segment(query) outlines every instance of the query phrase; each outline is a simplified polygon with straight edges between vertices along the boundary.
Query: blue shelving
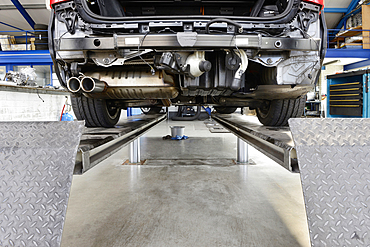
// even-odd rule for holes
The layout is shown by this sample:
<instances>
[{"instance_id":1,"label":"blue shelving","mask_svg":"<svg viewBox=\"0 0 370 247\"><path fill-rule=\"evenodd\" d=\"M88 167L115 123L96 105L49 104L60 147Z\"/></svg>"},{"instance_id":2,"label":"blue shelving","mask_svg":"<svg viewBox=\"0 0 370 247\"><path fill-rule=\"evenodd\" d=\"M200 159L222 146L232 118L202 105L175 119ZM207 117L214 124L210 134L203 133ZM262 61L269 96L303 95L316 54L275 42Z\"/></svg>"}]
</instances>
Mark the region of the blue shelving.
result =
<instances>
[{"instance_id":1,"label":"blue shelving","mask_svg":"<svg viewBox=\"0 0 370 247\"><path fill-rule=\"evenodd\" d=\"M50 70L50 82L46 83L49 85L52 85L53 62L51 58L50 54L48 50L30 50L26 51L0 51L0 66L5 66L5 72L14 71L14 66L28 66L36 68L38 66L42 65L49 66Z\"/></svg>"},{"instance_id":2,"label":"blue shelving","mask_svg":"<svg viewBox=\"0 0 370 247\"><path fill-rule=\"evenodd\" d=\"M22 65L27 65L31 64L38 65L42 64L43 65L48 64L52 65L52 63L53 63L48 50L29 50L27 51L6 51L0 52L0 66L3 66L7 64Z\"/></svg>"}]
</instances>

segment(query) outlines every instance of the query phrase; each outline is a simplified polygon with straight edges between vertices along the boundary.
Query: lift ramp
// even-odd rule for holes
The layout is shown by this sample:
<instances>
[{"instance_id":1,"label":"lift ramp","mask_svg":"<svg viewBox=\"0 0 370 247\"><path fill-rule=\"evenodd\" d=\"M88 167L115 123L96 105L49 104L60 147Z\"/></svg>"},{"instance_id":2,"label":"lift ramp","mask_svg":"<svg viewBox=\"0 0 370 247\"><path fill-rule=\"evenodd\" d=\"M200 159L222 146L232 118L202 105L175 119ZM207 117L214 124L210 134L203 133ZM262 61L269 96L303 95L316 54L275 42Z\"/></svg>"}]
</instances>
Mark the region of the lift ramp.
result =
<instances>
[{"instance_id":1,"label":"lift ramp","mask_svg":"<svg viewBox=\"0 0 370 247\"><path fill-rule=\"evenodd\" d=\"M350 119L290 119L289 122L297 149L302 185L312 246L370 246L370 158L370 119Z\"/></svg>"},{"instance_id":2,"label":"lift ramp","mask_svg":"<svg viewBox=\"0 0 370 247\"><path fill-rule=\"evenodd\" d=\"M83 122L0 122L0 246L44 246L48 247L60 245L65 218L77 150L84 124Z\"/></svg>"},{"instance_id":3,"label":"lift ramp","mask_svg":"<svg viewBox=\"0 0 370 247\"><path fill-rule=\"evenodd\" d=\"M290 171L298 172L298 164L296 152L289 127L268 127L261 124L255 116L249 116L237 114L216 114L211 117L224 127L244 141L252 146L279 164Z\"/></svg>"},{"instance_id":4,"label":"lift ramp","mask_svg":"<svg viewBox=\"0 0 370 247\"><path fill-rule=\"evenodd\" d=\"M82 174L90 169L123 147L142 135L155 126L166 119L166 114L144 115L143 114L130 117L122 121L114 128L85 128L78 149L75 167L74 174Z\"/></svg>"}]
</instances>

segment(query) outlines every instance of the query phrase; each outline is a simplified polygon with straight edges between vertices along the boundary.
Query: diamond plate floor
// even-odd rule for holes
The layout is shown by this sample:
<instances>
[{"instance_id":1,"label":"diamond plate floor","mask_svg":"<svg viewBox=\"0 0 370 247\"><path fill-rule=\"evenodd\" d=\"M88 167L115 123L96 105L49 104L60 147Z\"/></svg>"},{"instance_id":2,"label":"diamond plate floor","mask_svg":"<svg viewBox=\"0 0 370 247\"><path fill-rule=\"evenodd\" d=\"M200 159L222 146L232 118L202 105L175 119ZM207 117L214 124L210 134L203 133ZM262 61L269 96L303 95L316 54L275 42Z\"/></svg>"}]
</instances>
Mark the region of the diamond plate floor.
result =
<instances>
[{"instance_id":1,"label":"diamond plate floor","mask_svg":"<svg viewBox=\"0 0 370 247\"><path fill-rule=\"evenodd\" d=\"M302 184L305 201L311 241L312 246L370 246L370 157L370 119L291 119L289 122L296 146L301 175Z\"/></svg>"},{"instance_id":2,"label":"diamond plate floor","mask_svg":"<svg viewBox=\"0 0 370 247\"><path fill-rule=\"evenodd\" d=\"M62 233L68 200L76 154L78 145L84 125L82 122L0 122L0 246L59 246L61 241Z\"/></svg>"}]
</instances>

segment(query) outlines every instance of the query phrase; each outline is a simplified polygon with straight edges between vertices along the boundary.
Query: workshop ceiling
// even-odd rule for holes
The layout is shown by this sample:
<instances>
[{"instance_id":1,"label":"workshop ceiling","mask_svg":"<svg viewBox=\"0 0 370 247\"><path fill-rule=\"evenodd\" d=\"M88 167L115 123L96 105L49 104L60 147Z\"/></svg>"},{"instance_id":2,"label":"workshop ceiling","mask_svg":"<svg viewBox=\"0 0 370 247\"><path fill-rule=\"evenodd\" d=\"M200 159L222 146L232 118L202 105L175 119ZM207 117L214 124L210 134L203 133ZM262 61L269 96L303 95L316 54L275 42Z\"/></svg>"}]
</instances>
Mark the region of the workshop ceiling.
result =
<instances>
[{"instance_id":1,"label":"workshop ceiling","mask_svg":"<svg viewBox=\"0 0 370 247\"><path fill-rule=\"evenodd\" d=\"M9 25L25 30L32 30L31 26L28 23L22 15L10 0L0 0L0 21ZM22 5L33 20L37 24L48 24L50 13L49 0L19 0ZM15 31L16 29L10 27L0 23L0 31Z\"/></svg>"},{"instance_id":2,"label":"workshop ceiling","mask_svg":"<svg viewBox=\"0 0 370 247\"><path fill-rule=\"evenodd\" d=\"M325 17L328 29L335 29L337 25L341 19L343 15L343 13L325 13ZM325 0L325 8L348 8L352 1L353 0Z\"/></svg>"}]
</instances>

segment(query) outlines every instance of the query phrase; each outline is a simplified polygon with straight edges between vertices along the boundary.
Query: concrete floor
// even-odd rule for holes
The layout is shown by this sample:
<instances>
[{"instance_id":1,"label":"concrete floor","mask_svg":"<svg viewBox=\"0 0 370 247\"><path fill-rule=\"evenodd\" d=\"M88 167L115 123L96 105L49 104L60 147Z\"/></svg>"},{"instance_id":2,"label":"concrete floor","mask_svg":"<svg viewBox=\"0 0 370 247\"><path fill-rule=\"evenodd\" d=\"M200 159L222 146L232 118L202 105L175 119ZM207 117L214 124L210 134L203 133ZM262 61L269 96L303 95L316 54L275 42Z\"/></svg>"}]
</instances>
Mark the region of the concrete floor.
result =
<instances>
[{"instance_id":1,"label":"concrete floor","mask_svg":"<svg viewBox=\"0 0 370 247\"><path fill-rule=\"evenodd\" d=\"M147 159L146 165L141 166L124 164L129 152L127 146L82 176L74 176L72 186L62 241L62 247L71 246L227 246L310 246L307 223L299 174L292 174L250 146L248 155L257 165L235 165L232 159L236 158L236 137L228 133L210 133L202 121L192 122L163 122L141 138L142 159ZM185 133L190 139L180 141L162 140L162 136L170 134L169 125L186 125Z\"/></svg>"}]
</instances>

